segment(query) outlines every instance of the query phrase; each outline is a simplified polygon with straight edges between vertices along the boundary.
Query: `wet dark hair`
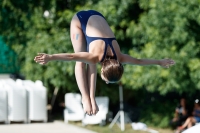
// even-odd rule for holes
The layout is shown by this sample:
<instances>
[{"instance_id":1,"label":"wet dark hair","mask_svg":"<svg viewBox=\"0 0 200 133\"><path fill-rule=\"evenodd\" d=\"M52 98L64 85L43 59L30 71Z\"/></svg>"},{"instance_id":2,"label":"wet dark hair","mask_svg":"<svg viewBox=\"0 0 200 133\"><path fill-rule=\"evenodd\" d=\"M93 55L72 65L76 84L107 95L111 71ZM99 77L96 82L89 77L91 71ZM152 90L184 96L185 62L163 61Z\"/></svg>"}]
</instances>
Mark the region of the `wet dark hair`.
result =
<instances>
[{"instance_id":1,"label":"wet dark hair","mask_svg":"<svg viewBox=\"0 0 200 133\"><path fill-rule=\"evenodd\" d=\"M115 59L107 59L103 61L102 64L102 69L101 76L102 76L107 80L110 82L114 83L115 82L119 81L121 78L123 74L124 70L123 65Z\"/></svg>"}]
</instances>

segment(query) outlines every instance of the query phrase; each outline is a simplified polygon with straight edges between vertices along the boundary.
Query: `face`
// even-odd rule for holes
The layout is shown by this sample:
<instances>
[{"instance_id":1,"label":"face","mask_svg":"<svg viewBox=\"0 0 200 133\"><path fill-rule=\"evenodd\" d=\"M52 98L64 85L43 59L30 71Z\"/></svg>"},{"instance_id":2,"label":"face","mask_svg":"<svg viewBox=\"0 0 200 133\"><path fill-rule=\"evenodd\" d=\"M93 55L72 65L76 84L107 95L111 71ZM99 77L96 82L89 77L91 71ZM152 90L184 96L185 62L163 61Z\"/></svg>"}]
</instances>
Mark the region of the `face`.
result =
<instances>
[{"instance_id":1,"label":"face","mask_svg":"<svg viewBox=\"0 0 200 133\"><path fill-rule=\"evenodd\" d=\"M181 106L185 106L186 101L183 97L180 102Z\"/></svg>"},{"instance_id":2,"label":"face","mask_svg":"<svg viewBox=\"0 0 200 133\"><path fill-rule=\"evenodd\" d=\"M198 102L197 104L196 102L194 105L194 108L198 108L199 106Z\"/></svg>"}]
</instances>

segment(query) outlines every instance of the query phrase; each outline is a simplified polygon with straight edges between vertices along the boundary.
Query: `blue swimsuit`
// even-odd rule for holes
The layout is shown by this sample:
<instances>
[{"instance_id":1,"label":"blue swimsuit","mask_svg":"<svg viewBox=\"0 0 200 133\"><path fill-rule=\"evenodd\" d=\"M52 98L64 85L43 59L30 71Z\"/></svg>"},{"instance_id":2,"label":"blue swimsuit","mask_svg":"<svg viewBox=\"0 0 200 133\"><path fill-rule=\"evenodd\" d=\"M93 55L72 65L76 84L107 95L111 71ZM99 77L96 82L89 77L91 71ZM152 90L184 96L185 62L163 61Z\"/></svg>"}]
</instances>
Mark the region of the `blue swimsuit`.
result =
<instances>
[{"instance_id":1,"label":"blue swimsuit","mask_svg":"<svg viewBox=\"0 0 200 133\"><path fill-rule=\"evenodd\" d=\"M199 117L200 113L200 110L194 110L195 114L194 117L197 123L199 123L200 121L200 115Z\"/></svg>"},{"instance_id":2,"label":"blue swimsuit","mask_svg":"<svg viewBox=\"0 0 200 133\"><path fill-rule=\"evenodd\" d=\"M87 36L86 32L86 28L88 20L92 15L98 15L104 18L105 19L103 15L100 13L96 11L92 10L87 10L89 11L81 11L77 13L77 17L79 18L81 25L82 30L85 36L87 44L87 51L89 51L89 45L92 41L97 40L103 40L105 43L105 48L103 58L102 57L101 62L105 59L106 55L106 53L108 45L109 45L114 55L114 59L118 59L117 58L116 54L112 45L112 41L117 39L113 38L107 38L97 37L93 37Z\"/></svg>"}]
</instances>

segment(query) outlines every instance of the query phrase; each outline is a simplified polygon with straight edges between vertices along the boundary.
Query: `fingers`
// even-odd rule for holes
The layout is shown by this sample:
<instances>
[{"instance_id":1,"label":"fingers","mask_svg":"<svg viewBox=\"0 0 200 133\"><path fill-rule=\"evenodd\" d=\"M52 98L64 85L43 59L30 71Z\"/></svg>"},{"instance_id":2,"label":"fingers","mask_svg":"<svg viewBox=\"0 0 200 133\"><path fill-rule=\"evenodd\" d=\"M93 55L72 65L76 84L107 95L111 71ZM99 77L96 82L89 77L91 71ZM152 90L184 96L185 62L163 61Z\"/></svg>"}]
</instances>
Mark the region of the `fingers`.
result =
<instances>
[{"instance_id":1,"label":"fingers","mask_svg":"<svg viewBox=\"0 0 200 133\"><path fill-rule=\"evenodd\" d=\"M34 59L36 61L38 61L44 59L42 58L45 53L38 53L37 57L36 55Z\"/></svg>"},{"instance_id":2,"label":"fingers","mask_svg":"<svg viewBox=\"0 0 200 133\"><path fill-rule=\"evenodd\" d=\"M39 55L35 57L34 60L38 60L41 59L42 56L39 56Z\"/></svg>"},{"instance_id":3,"label":"fingers","mask_svg":"<svg viewBox=\"0 0 200 133\"><path fill-rule=\"evenodd\" d=\"M36 63L40 62L44 62L44 59L39 57L35 57L34 60Z\"/></svg>"},{"instance_id":4,"label":"fingers","mask_svg":"<svg viewBox=\"0 0 200 133\"><path fill-rule=\"evenodd\" d=\"M36 56L34 59L34 60L37 59L41 58L41 56Z\"/></svg>"},{"instance_id":5,"label":"fingers","mask_svg":"<svg viewBox=\"0 0 200 133\"><path fill-rule=\"evenodd\" d=\"M35 62L41 64L41 65L45 65L46 63L43 56L45 54L41 53L38 53L38 57L37 55L34 59Z\"/></svg>"},{"instance_id":6,"label":"fingers","mask_svg":"<svg viewBox=\"0 0 200 133\"><path fill-rule=\"evenodd\" d=\"M171 59L165 59L162 61L162 65L161 66L165 68L169 68L171 66L175 64L175 61Z\"/></svg>"},{"instance_id":7,"label":"fingers","mask_svg":"<svg viewBox=\"0 0 200 133\"><path fill-rule=\"evenodd\" d=\"M34 60L36 61L40 61L45 60L43 58L39 57L35 57Z\"/></svg>"},{"instance_id":8,"label":"fingers","mask_svg":"<svg viewBox=\"0 0 200 133\"><path fill-rule=\"evenodd\" d=\"M173 65L175 64L175 61L171 59L168 59L168 64Z\"/></svg>"},{"instance_id":9,"label":"fingers","mask_svg":"<svg viewBox=\"0 0 200 133\"><path fill-rule=\"evenodd\" d=\"M165 68L169 68L171 66L175 64L175 61L171 59L166 59L165 65L164 66Z\"/></svg>"}]
</instances>

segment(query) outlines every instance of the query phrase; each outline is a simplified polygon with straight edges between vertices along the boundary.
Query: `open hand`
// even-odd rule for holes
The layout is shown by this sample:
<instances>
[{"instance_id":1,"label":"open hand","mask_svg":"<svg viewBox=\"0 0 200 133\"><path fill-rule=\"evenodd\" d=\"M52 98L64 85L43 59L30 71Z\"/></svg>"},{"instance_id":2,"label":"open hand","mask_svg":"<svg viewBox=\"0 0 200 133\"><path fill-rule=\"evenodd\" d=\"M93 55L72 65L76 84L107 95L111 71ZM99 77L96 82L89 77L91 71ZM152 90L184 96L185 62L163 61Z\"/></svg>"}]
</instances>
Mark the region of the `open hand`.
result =
<instances>
[{"instance_id":1,"label":"open hand","mask_svg":"<svg viewBox=\"0 0 200 133\"><path fill-rule=\"evenodd\" d=\"M163 59L162 61L161 59L160 66L167 68L168 68L176 63L175 62L175 61L171 59Z\"/></svg>"},{"instance_id":2,"label":"open hand","mask_svg":"<svg viewBox=\"0 0 200 133\"><path fill-rule=\"evenodd\" d=\"M34 59L35 62L40 64L43 65L47 63L50 59L50 55L43 53L38 53L38 54Z\"/></svg>"}]
</instances>

